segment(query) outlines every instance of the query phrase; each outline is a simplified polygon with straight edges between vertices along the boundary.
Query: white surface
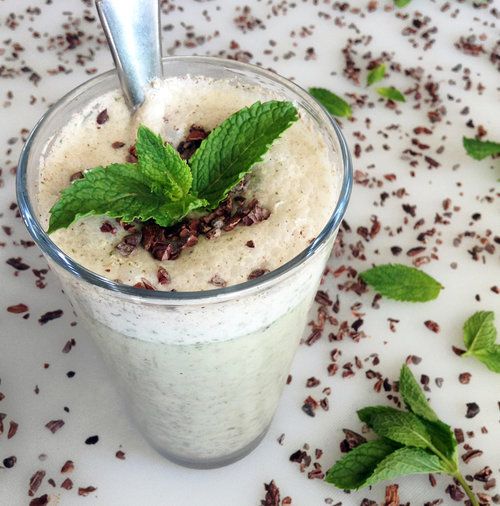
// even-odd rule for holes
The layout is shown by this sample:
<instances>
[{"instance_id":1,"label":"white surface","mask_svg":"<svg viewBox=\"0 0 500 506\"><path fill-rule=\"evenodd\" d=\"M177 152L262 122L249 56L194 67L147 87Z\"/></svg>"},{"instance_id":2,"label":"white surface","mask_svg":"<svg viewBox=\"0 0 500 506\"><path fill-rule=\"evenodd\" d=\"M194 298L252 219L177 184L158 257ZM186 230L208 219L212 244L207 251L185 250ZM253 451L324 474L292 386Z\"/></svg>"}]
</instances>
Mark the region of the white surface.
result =
<instances>
[{"instance_id":1,"label":"white surface","mask_svg":"<svg viewBox=\"0 0 500 506\"><path fill-rule=\"evenodd\" d=\"M57 38L49 51L37 52L36 45L47 46L49 37L65 33L62 24L80 16L84 5L75 1L46 3L8 0L0 4L0 48L0 66L20 68L22 63L11 60L12 44L18 41L25 49L18 56L43 77L36 89L28 80L29 72L0 80L0 101L5 105L8 89L14 92L11 106L1 110L2 176L6 185L0 189L0 224L14 226L12 237L0 230L0 241L7 243L0 251L0 391L6 396L0 403L0 412L6 413L5 427L11 419L20 424L16 436L7 441L6 431L0 436L0 461L13 454L18 459L14 469L0 469L0 505L28 505L28 480L38 468L48 472L37 494L50 493L55 504L183 506L193 505L256 506L264 496L263 483L275 479L283 496L292 496L294 506L320 506L328 496L347 505L358 505L363 497L383 502L385 484L349 496L318 480L309 480L287 458L305 443L325 450L320 462L326 470L338 457L342 426L360 430L354 410L365 405L387 402L384 393L376 394L362 371L348 379L326 376L330 350L336 347L342 350L340 364L378 352L382 363L374 368L394 380L404 359L411 353L424 358L414 372L431 376L431 404L447 423L476 432L469 444L484 451L483 456L462 467L464 474L473 474L488 464L499 479L500 454L498 420L499 378L479 363L453 355L451 345L461 346L462 322L477 309L494 309L500 318L499 297L489 289L500 282L498 254L485 254L487 263L473 261L467 250L478 242L466 238L458 249L452 245L454 236L468 229L482 234L498 225L498 204L484 201L486 195L494 197L499 173L499 160L478 162L466 157L460 144L461 136L475 133L464 125L469 118L488 129L488 138L499 140L497 71L485 55L472 58L452 47L460 35L487 33L486 47L492 48L498 32L488 8L479 12L464 2L456 19L451 17L455 4L444 14L435 3L412 3L404 12L423 9L439 28L432 51L415 50L400 31L410 23L381 8L365 18L355 13L334 11L330 4L298 3L297 8L267 20L268 2L256 2L252 10L268 27L243 34L234 27L235 2L182 2L183 12L176 8L162 19L175 27L165 33L164 51L183 38L191 23L197 33L221 35L196 48L179 48L175 53L217 54L235 40L258 61L305 86L325 86L337 92L368 93L376 106L355 113L356 123L343 122L346 135L354 147L353 131L363 132L375 149L355 161L355 167L381 180L384 173L397 173L397 180L372 189L356 184L347 219L353 231L344 237L349 244L363 239L355 234L358 226L370 226L370 216L376 214L382 222L382 232L366 246L367 262L349 257L349 247L342 257L331 260L334 268L345 263L362 270L372 263L395 261L388 248L397 244L405 250L418 245L417 233L431 227L436 212L442 213L441 201L448 196L461 210L454 213L448 226L435 225L440 235L439 260L422 267L447 287L437 301L416 306L383 300L379 310L371 309L372 291L360 297L342 292L339 318L353 323L350 305L361 300L366 340L329 343L326 334L311 347L302 346L294 360L292 385L287 386L268 436L252 455L228 468L210 471L186 470L164 460L148 447L127 419L100 356L80 325L69 326L75 318L53 275L49 274L45 290L36 289L31 271L15 272L4 260L19 255L34 268L44 268L46 263L35 248L24 249L18 242L29 237L9 206L14 199L14 178L8 170L16 164L21 142L9 146L6 140L31 127L47 106L88 76L75 61L77 53L86 54L96 41L87 39L75 49L58 54ZM446 152L436 157L443 165L431 172L422 161L411 178L408 162L401 159L401 152L409 146L413 127L425 123L426 106L413 111L413 98L400 108L404 113L399 116L376 101L374 91L355 86L342 76L341 48L349 37L357 37L351 23L375 37L370 50L395 52L395 60L406 66L421 66L440 83L440 94L447 108L449 124L438 123L435 136L419 139L432 145L431 153L442 143ZM432 490L425 475L399 480L401 502L415 504L442 497L445 504L456 504L443 492L450 480L439 476L437 486ZM299 409L309 393L319 400L323 386L332 387L329 412L318 411L313 419ZM40 5L43 13L20 21L14 32L5 23L8 12L24 13L27 6ZM75 461L74 490L60 490L60 468L67 459ZM461 74L449 70L459 63L470 67L475 90L464 94ZM417 232L410 226L393 238L385 227L398 228L406 215L412 223L423 216L427 223ZM281 56L292 49L297 56L276 62L262 53L271 38L278 42L274 53ZM383 190L389 193L405 186L409 195L402 199L391 196L382 208L373 204ZM37 320L42 313L59 308L64 309L64 317L40 327ZM31 317L26 321L4 309L21 301L29 305ZM382 85L395 85L404 89L414 84L406 76L392 72ZM109 57L102 49L87 67L110 68ZM289 39L289 32L315 24L313 36ZM477 401L482 411L473 419L465 419L466 402ZM54 435L43 424L59 417L67 423ZM393 122L403 126L386 140L377 132ZM433 334L422 323L429 318L440 323L441 333ZM46 73L61 62L73 72L51 76ZM403 214L401 203L417 204L417 217ZM305 389L305 379L314 375L323 382L316 389ZM77 487L92 485L98 489L87 497L78 497ZM66 341L73 336L78 344L68 355L60 353ZM465 370L472 373L471 383L462 386L456 377ZM314 45L318 59L304 62L305 49ZM95 23L82 22L83 31L97 35ZM388 317L400 319L395 334L388 329ZM101 438L95 446L84 445L86 437L96 434ZM113 456L120 447L127 453L125 462ZM463 98L463 103L451 103L446 94ZM434 377L444 377L443 388L435 387ZM319 10L333 14L330 21L318 16ZM471 115L458 114L464 105L471 106ZM480 81L487 87L481 96L475 89ZM366 115L374 122L368 131L363 123ZM469 225L474 212L481 212L481 219ZM41 39L32 38L30 26L41 33ZM345 25L339 29L332 18L340 17ZM28 106L31 93L39 99L35 105ZM46 483L51 476L56 481L57 489ZM396 260L409 263L411 259L403 254ZM201 13L206 9L212 20L208 23ZM71 380L65 376L70 369L77 373ZM283 447L275 441L285 432ZM489 434L481 434L480 427L488 426ZM367 12L365 2L358 2L362 12ZM384 142L392 146L389 152L381 148ZM41 453L48 455L44 462L37 460ZM333 283L328 292L335 294Z\"/></svg>"}]
</instances>

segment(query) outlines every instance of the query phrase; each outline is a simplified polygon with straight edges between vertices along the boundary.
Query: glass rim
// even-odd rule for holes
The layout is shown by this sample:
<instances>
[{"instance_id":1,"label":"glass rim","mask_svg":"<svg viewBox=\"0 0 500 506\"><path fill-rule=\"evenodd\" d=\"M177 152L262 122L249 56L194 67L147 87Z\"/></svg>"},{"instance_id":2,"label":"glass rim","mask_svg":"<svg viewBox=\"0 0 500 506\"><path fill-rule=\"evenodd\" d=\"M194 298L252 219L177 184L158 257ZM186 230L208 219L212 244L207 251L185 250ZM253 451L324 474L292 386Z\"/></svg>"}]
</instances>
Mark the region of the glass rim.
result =
<instances>
[{"instance_id":1,"label":"glass rim","mask_svg":"<svg viewBox=\"0 0 500 506\"><path fill-rule=\"evenodd\" d=\"M209 300L214 302L229 298L235 295L244 295L249 292L257 291L273 284L307 260L323 245L339 226L345 214L351 193L353 182L352 159L344 136L337 122L313 97L297 84L269 70L250 64L217 57L197 56L170 56L162 58L162 64L170 61L191 62L225 67L231 70L249 71L275 82L291 91L307 103L318 113L324 124L332 130L339 144L342 166L342 182L336 205L328 221L314 240L297 255L276 269L257 278L223 288L195 291L171 291L149 290L115 282L88 269L81 265L64 252L50 239L38 220L27 191L27 171L31 147L36 137L43 129L48 120L57 114L71 100L90 89L95 85L116 74L116 68L95 76L72 89L50 107L34 125L22 149L18 165L16 181L16 192L20 213L29 233L43 253L64 269L77 278L89 283L124 296L130 296L150 302L168 302L180 304L192 301Z\"/></svg>"}]
</instances>

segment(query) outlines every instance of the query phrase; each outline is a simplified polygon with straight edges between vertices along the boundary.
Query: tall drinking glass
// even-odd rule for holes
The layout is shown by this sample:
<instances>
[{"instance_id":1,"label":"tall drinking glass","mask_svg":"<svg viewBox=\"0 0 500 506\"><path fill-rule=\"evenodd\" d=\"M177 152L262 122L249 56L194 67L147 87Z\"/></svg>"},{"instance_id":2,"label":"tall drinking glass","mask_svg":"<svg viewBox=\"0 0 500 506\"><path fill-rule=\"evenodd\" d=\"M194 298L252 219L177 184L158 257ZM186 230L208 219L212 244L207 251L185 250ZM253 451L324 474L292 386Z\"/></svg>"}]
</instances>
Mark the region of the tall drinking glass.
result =
<instances>
[{"instance_id":1,"label":"tall drinking glass","mask_svg":"<svg viewBox=\"0 0 500 506\"><path fill-rule=\"evenodd\" d=\"M339 192L335 210L316 239L300 254L279 268L258 278L230 287L198 292L168 292L143 290L113 282L84 268L57 247L46 234L38 221L37 198L40 159L50 147L55 135L72 116L97 97L120 86L116 73L111 71L96 77L78 87L55 104L34 127L22 152L18 169L17 191L20 209L27 228L61 281L63 288L113 373L137 427L154 448L169 459L186 466L204 468L223 466L243 457L256 447L267 431L276 408L295 352L306 324L307 315L349 199L352 182L351 160L344 138L337 124L309 95L296 85L271 72L246 64L208 57L170 57L163 60L164 77L196 75L222 79L234 79L268 89L295 103L301 114L309 116L329 149L334 173L337 178Z\"/></svg>"}]
</instances>

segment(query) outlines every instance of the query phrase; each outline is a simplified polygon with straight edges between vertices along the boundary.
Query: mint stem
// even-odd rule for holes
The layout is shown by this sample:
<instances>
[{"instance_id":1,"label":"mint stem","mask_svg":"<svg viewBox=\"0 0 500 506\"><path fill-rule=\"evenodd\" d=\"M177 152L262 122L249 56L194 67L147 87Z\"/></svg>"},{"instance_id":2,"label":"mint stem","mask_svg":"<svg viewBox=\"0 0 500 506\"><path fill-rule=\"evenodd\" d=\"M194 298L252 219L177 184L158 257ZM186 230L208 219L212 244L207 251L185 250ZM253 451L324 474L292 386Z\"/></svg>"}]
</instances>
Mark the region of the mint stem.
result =
<instances>
[{"instance_id":1,"label":"mint stem","mask_svg":"<svg viewBox=\"0 0 500 506\"><path fill-rule=\"evenodd\" d=\"M470 499L472 506L480 506L480 505L476 496L462 475L459 471L452 476L459 482L469 499Z\"/></svg>"}]
</instances>

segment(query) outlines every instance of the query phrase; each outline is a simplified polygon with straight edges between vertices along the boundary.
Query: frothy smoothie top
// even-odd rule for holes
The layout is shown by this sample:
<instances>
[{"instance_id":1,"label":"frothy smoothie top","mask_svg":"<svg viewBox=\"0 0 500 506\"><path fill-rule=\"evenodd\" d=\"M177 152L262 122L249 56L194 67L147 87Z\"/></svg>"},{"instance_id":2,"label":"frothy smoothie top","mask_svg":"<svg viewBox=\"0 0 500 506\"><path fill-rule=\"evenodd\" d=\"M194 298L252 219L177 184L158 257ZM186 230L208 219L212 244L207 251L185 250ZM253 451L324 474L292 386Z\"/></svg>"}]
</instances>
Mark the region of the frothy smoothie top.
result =
<instances>
[{"instance_id":1,"label":"frothy smoothie top","mask_svg":"<svg viewBox=\"0 0 500 506\"><path fill-rule=\"evenodd\" d=\"M338 174L339 161L327 148L322 134L299 108L300 117L271 147L262 161L254 167L243 193L248 203L254 199L271 214L268 218L250 226L239 226L212 239L200 236L195 247L186 248L176 260L157 260L141 246L125 257L116 246L130 233L115 220L102 216L81 219L68 228L58 230L51 235L52 240L67 254L89 270L113 280L132 285L148 283L157 290L198 291L242 283L257 273L275 270L304 250L323 228L334 210L339 191ZM68 186L73 175L84 170L130 159L129 148L134 145L138 126L144 124L176 147L185 139L194 124L210 131L235 112L256 102L283 98L262 88L247 85L235 80L218 80L188 76L183 78L170 78L154 83L142 107L132 117L119 90L110 92L98 98L73 117L50 142L41 160L38 199L38 213L43 226L47 228L50 208L58 199L60 191Z\"/></svg>"}]
</instances>

